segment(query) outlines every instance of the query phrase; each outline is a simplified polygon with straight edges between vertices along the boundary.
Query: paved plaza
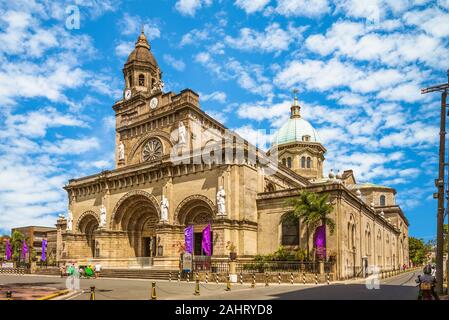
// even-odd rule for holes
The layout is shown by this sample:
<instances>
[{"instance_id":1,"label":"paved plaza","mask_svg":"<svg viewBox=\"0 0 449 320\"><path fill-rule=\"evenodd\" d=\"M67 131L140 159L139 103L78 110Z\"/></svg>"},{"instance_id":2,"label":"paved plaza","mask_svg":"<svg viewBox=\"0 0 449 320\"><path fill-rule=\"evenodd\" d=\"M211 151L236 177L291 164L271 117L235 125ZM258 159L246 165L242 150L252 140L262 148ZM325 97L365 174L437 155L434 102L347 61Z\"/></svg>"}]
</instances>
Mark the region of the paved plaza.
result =
<instances>
[{"instance_id":1,"label":"paved plaza","mask_svg":"<svg viewBox=\"0 0 449 320\"><path fill-rule=\"evenodd\" d=\"M313 299L330 300L415 300L418 292L415 281L418 273L411 271L386 279L380 280L379 289L368 289L363 279L337 282L329 284L305 284L286 284L270 283L268 287L263 283L257 284L256 288L251 288L250 284L232 284L231 291L226 291L226 284L200 283L200 295L195 297L195 282L184 282L157 280L156 285L157 300L217 300L224 299L247 300L269 300L273 299L290 300L309 300ZM95 286L96 300L148 300L151 296L151 287L153 280L125 279L80 279L80 290L73 291L69 294L55 299L78 300L89 300L91 286ZM1 275L0 280L0 288L8 286L13 288L13 292L25 285L37 289L50 287L60 291L66 289L66 278L51 276L19 276Z\"/></svg>"}]
</instances>

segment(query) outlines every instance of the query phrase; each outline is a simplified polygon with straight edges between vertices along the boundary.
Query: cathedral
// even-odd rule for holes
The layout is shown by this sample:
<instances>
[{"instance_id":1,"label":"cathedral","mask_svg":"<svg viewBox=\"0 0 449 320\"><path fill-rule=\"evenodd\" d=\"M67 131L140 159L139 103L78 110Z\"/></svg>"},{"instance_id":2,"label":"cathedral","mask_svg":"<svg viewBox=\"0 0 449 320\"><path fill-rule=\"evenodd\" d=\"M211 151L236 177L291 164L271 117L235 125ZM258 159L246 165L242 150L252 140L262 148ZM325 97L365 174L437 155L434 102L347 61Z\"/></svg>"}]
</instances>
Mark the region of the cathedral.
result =
<instances>
[{"instance_id":1,"label":"cathedral","mask_svg":"<svg viewBox=\"0 0 449 320\"><path fill-rule=\"evenodd\" d=\"M187 225L193 228L193 259L200 259L207 255L202 248L203 230L210 225L211 251L208 255L212 261L228 261L230 243L238 259L249 260L260 254L271 254L281 247L293 250L314 246L313 237L309 237L301 222L288 222L281 218L292 209L284 204L287 200L297 197L302 190L328 195L333 207L331 217L336 223L334 232L326 231L326 252L333 261L336 278L349 277L365 265L376 266L384 270L396 269L400 266L409 264L408 247L408 220L395 200L396 190L387 186L357 182L352 170L323 174L326 149L322 144L318 133L310 123L301 116L301 109L297 97L293 99L290 118L277 132L268 151L261 150L201 110L199 95L188 88L179 93L165 92L160 69L143 31L139 36L123 68L125 83L123 98L113 105L116 120L115 141L115 168L93 175L69 180L64 188L68 195L68 215L57 220L57 254L59 262L100 262L104 268L145 268L177 270Z\"/></svg>"}]
</instances>

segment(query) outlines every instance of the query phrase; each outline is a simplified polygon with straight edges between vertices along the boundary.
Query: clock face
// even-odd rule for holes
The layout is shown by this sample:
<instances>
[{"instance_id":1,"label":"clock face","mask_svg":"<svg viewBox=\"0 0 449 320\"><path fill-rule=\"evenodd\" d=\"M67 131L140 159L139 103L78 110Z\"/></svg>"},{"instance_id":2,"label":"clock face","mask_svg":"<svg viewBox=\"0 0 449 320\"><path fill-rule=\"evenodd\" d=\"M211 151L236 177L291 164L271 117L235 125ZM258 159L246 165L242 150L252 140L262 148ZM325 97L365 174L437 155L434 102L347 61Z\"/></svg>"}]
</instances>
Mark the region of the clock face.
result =
<instances>
[{"instance_id":1,"label":"clock face","mask_svg":"<svg viewBox=\"0 0 449 320\"><path fill-rule=\"evenodd\" d=\"M158 103L158 99L155 97L151 99L150 102L150 107L151 109L155 109L157 107Z\"/></svg>"},{"instance_id":2,"label":"clock face","mask_svg":"<svg viewBox=\"0 0 449 320\"><path fill-rule=\"evenodd\" d=\"M131 90L129 89L125 91L125 95L124 95L126 100L129 100L131 97Z\"/></svg>"}]
</instances>

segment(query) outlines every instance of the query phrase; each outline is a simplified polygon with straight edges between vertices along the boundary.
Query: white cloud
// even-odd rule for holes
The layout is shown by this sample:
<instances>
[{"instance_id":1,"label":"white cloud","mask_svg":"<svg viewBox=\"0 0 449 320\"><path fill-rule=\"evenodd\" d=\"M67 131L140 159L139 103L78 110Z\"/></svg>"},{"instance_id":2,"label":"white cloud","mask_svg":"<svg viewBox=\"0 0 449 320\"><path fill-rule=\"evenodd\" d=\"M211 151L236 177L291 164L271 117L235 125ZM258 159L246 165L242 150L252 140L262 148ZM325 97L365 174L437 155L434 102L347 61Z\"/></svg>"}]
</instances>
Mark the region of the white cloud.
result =
<instances>
[{"instance_id":1,"label":"white cloud","mask_svg":"<svg viewBox=\"0 0 449 320\"><path fill-rule=\"evenodd\" d=\"M48 107L48 108L32 111L26 114L12 115L8 116L6 120L6 125L8 129L0 134L0 137L22 135L26 137L44 137L48 129L50 128L66 126L77 127L87 127L86 123L73 115L60 113L54 108Z\"/></svg>"},{"instance_id":2,"label":"white cloud","mask_svg":"<svg viewBox=\"0 0 449 320\"><path fill-rule=\"evenodd\" d=\"M227 97L226 93L219 91L215 91L209 94L200 93L200 100L205 101L216 101L220 103L225 103L227 98Z\"/></svg>"},{"instance_id":3,"label":"white cloud","mask_svg":"<svg viewBox=\"0 0 449 320\"><path fill-rule=\"evenodd\" d=\"M146 37L150 40L153 40L160 37L161 33L159 25L155 20L143 20L140 16L132 15L125 13L122 18L118 23L118 27L121 31L122 35L138 37L136 35L140 34L142 26L143 26Z\"/></svg>"},{"instance_id":4,"label":"white cloud","mask_svg":"<svg viewBox=\"0 0 449 320\"><path fill-rule=\"evenodd\" d=\"M189 32L188 33L183 35L182 40L181 38L180 46L190 45L191 44L195 44L197 45L202 41L209 39L209 31L206 29L202 30L194 29Z\"/></svg>"},{"instance_id":5,"label":"white cloud","mask_svg":"<svg viewBox=\"0 0 449 320\"><path fill-rule=\"evenodd\" d=\"M192 17L195 16L196 11L200 9L201 7L205 6L209 6L212 2L212 0L178 0L175 5L176 10L179 12L183 15Z\"/></svg>"},{"instance_id":6,"label":"white cloud","mask_svg":"<svg viewBox=\"0 0 449 320\"><path fill-rule=\"evenodd\" d=\"M338 21L331 26L324 35L320 34L309 36L305 42L307 48L324 56L334 53L336 55L346 56L356 60L378 62L392 66L402 66L407 64L421 62L432 67L439 68L449 64L449 51L441 40L425 34L413 32L407 32L379 33L372 32L364 24L344 21Z\"/></svg>"},{"instance_id":7,"label":"white cloud","mask_svg":"<svg viewBox=\"0 0 449 320\"><path fill-rule=\"evenodd\" d=\"M94 149L99 149L100 144L97 138L93 137L89 138L75 139L68 138L56 141L57 142L44 142L42 149L46 154L66 155L69 154L76 155L84 153Z\"/></svg>"},{"instance_id":8,"label":"white cloud","mask_svg":"<svg viewBox=\"0 0 449 320\"><path fill-rule=\"evenodd\" d=\"M295 28L291 26L286 30L282 29L278 23L272 23L265 28L264 32L259 32L249 28L242 28L240 31L239 37L235 38L228 36L225 37L225 41L230 47L245 51L279 52L287 50L292 42L296 41L302 37L301 33L305 28Z\"/></svg>"},{"instance_id":9,"label":"white cloud","mask_svg":"<svg viewBox=\"0 0 449 320\"><path fill-rule=\"evenodd\" d=\"M276 12L282 15L289 17L301 16L310 17L318 17L323 15L329 13L330 9L329 4L327 0L279 0L276 8Z\"/></svg>"},{"instance_id":10,"label":"white cloud","mask_svg":"<svg viewBox=\"0 0 449 320\"><path fill-rule=\"evenodd\" d=\"M163 57L163 58L165 62L176 70L181 72L184 71L185 67L185 63L180 59L177 59L172 56L168 54L164 54Z\"/></svg>"},{"instance_id":11,"label":"white cloud","mask_svg":"<svg viewBox=\"0 0 449 320\"><path fill-rule=\"evenodd\" d=\"M433 7L425 10L408 12L404 14L403 18L407 24L416 26L421 29L434 36L439 37L445 37L449 36L449 28L446 26L449 26L449 13L443 11L435 7Z\"/></svg>"},{"instance_id":12,"label":"white cloud","mask_svg":"<svg viewBox=\"0 0 449 320\"><path fill-rule=\"evenodd\" d=\"M264 70L262 66L254 64L249 65L245 65L232 58L228 59L222 68L218 63L216 63L210 54L206 52L200 52L194 57L195 61L201 64L223 80L228 80L232 79L236 80L239 86L254 94L269 97L273 97L273 87L269 78L264 75Z\"/></svg>"},{"instance_id":13,"label":"white cloud","mask_svg":"<svg viewBox=\"0 0 449 320\"><path fill-rule=\"evenodd\" d=\"M264 9L264 7L272 0L236 0L235 3L236 6L246 11L247 14L251 14Z\"/></svg>"},{"instance_id":14,"label":"white cloud","mask_svg":"<svg viewBox=\"0 0 449 320\"><path fill-rule=\"evenodd\" d=\"M134 49L134 43L132 42L120 42L115 48L115 52L117 56L122 57L120 58L127 57Z\"/></svg>"}]
</instances>

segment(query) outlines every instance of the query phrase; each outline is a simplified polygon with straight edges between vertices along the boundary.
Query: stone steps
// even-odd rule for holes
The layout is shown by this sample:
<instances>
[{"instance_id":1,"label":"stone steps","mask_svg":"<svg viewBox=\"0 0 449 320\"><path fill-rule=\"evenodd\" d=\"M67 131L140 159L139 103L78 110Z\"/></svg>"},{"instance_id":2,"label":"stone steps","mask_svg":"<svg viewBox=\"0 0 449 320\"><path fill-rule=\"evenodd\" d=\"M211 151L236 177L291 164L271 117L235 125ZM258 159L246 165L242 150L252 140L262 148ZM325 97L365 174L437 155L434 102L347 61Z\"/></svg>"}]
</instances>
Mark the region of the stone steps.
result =
<instances>
[{"instance_id":1,"label":"stone steps","mask_svg":"<svg viewBox=\"0 0 449 320\"><path fill-rule=\"evenodd\" d=\"M170 276L171 271L171 276L173 281L177 276L179 270L152 270L154 269L146 270L119 269L102 269L100 277L105 278L121 278L144 279L152 279L165 280L169 280Z\"/></svg>"}]
</instances>

